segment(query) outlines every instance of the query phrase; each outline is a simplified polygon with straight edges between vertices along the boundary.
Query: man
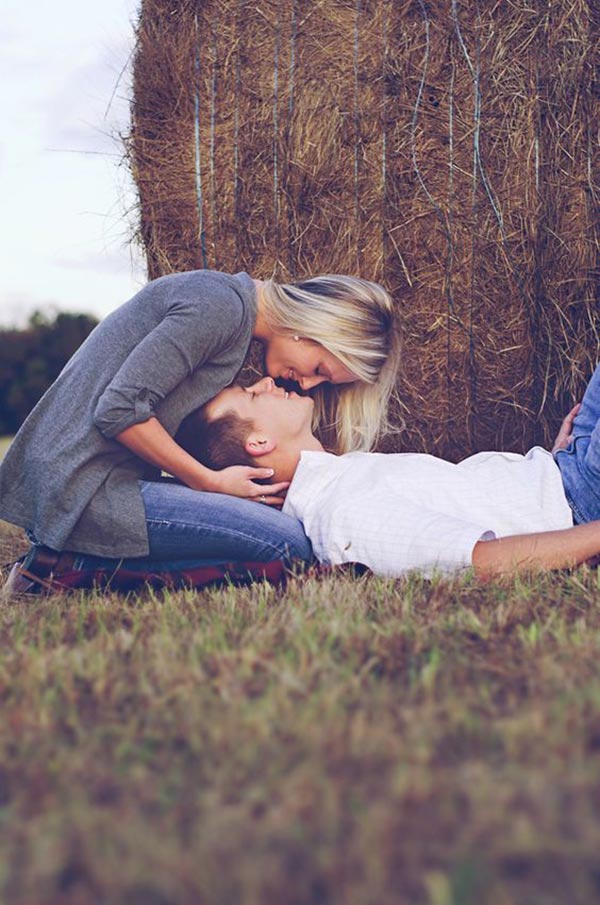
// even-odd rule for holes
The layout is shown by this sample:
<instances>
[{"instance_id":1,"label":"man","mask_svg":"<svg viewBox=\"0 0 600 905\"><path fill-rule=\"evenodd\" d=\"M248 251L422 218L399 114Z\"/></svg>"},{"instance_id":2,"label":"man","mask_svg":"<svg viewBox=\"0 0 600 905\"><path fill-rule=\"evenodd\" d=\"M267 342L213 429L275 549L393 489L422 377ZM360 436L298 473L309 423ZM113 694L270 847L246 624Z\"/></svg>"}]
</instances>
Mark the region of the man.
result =
<instances>
[{"instance_id":1,"label":"man","mask_svg":"<svg viewBox=\"0 0 600 905\"><path fill-rule=\"evenodd\" d=\"M536 446L524 456L513 453L483 452L456 465L425 454L350 453L339 457L326 452L311 431L312 398L286 392L267 377L245 390L235 385L222 391L200 411L193 435L187 438L187 449L215 469L245 463L274 468L276 481L291 481L283 511L301 520L320 563L359 562L379 574L395 576L416 568L429 575L438 572L452 572L472 566L480 577L532 570L572 567L600 553L600 371L596 370L581 407L576 406L564 421L555 446L555 455Z\"/></svg>"}]
</instances>

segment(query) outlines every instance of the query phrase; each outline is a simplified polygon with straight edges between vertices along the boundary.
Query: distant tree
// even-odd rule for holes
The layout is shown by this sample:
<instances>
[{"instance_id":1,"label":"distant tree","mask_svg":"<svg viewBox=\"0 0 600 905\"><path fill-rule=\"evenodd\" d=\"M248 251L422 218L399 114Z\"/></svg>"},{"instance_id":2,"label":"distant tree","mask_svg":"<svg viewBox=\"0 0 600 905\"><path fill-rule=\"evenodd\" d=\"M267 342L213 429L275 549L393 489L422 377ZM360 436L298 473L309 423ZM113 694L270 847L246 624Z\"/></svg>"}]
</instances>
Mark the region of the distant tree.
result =
<instances>
[{"instance_id":1,"label":"distant tree","mask_svg":"<svg viewBox=\"0 0 600 905\"><path fill-rule=\"evenodd\" d=\"M36 310L30 318L27 326L24 330L10 329L0 330L0 435L14 434L45 391L56 378L68 360L98 323L95 318L82 314L59 313L52 321Z\"/></svg>"}]
</instances>

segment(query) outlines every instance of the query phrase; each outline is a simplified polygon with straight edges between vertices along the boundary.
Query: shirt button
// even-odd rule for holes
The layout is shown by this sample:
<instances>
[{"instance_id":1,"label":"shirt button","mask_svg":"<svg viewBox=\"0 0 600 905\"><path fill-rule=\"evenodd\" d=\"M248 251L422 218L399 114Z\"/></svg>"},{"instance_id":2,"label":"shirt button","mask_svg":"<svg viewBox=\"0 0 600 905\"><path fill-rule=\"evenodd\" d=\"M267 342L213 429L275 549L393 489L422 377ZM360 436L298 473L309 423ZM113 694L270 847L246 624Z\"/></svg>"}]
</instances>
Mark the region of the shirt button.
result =
<instances>
[{"instance_id":1,"label":"shirt button","mask_svg":"<svg viewBox=\"0 0 600 905\"><path fill-rule=\"evenodd\" d=\"M144 388L139 391L138 396L138 397L141 401L145 401L148 397L149 396L149 392L147 388Z\"/></svg>"}]
</instances>

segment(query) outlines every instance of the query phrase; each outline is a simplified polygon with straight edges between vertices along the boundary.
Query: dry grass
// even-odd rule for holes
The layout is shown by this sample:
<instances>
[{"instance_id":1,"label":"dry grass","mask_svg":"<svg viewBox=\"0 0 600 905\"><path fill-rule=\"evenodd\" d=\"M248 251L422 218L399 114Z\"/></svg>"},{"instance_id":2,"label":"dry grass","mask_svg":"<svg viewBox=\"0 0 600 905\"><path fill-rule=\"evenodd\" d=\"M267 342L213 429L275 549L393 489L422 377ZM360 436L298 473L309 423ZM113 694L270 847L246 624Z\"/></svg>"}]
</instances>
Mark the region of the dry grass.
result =
<instances>
[{"instance_id":1,"label":"dry grass","mask_svg":"<svg viewBox=\"0 0 600 905\"><path fill-rule=\"evenodd\" d=\"M597 573L581 570L573 574L481 586L469 580L294 579L283 594L268 586L166 595L62 597L2 607L0 765L0 875L5 901L15 905L111 903L126 905L312 905L405 905L525 905L589 905L600 898L600 753L600 584Z\"/></svg>"},{"instance_id":2,"label":"dry grass","mask_svg":"<svg viewBox=\"0 0 600 905\"><path fill-rule=\"evenodd\" d=\"M404 367L399 386L407 415L407 432L393 443L456 459L484 448L522 449L547 439L590 375L597 358L598 186L597 124L600 114L597 80L600 8L587 0L475 3L458 0L264 0L259 4L245 0L144 0L138 32L130 160L140 196L140 230L152 277L181 268L207 267L300 277L317 272L351 272L383 281L395 296L404 344Z\"/></svg>"}]
</instances>

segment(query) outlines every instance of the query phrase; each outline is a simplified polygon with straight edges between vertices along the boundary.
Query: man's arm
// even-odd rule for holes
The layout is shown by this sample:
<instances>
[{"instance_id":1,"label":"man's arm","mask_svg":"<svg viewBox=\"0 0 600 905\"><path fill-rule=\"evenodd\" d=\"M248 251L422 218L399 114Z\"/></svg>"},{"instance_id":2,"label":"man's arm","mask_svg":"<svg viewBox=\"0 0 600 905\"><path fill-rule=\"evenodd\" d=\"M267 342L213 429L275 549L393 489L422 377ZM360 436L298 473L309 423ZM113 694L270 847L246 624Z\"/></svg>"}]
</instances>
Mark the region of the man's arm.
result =
<instances>
[{"instance_id":1,"label":"man's arm","mask_svg":"<svg viewBox=\"0 0 600 905\"><path fill-rule=\"evenodd\" d=\"M562 530L511 536L488 541L480 541L475 545L472 556L472 563L477 577L488 578L517 573L541 570L549 570L573 567L593 558L600 553L600 521L594 521L589 523Z\"/></svg>"}]
</instances>

